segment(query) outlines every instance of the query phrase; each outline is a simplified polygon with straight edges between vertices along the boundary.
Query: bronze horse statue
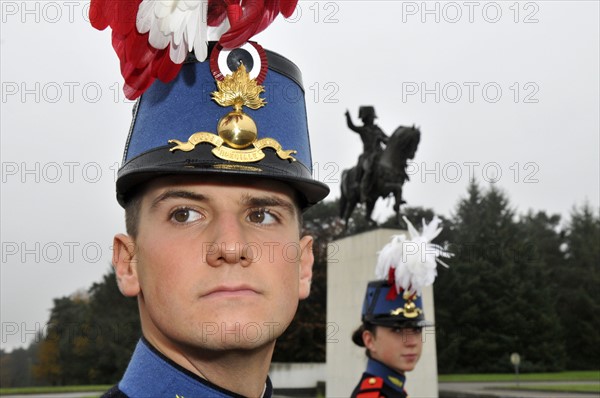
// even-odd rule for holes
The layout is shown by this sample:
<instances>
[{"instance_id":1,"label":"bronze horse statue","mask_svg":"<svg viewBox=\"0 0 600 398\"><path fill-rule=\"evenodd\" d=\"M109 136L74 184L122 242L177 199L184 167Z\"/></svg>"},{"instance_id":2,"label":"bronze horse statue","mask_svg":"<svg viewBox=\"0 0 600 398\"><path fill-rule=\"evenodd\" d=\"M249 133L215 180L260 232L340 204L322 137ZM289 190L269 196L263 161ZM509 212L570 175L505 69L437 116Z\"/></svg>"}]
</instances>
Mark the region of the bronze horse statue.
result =
<instances>
[{"instance_id":1,"label":"bronze horse statue","mask_svg":"<svg viewBox=\"0 0 600 398\"><path fill-rule=\"evenodd\" d=\"M393 195L395 199L394 210L400 217L400 206L405 203L402 197L403 185L409 178L406 172L407 161L414 158L420 139L420 129L413 127L399 126L390 137L384 150L378 155L374 162L374 168L372 188L366 195L366 217L372 223L371 215L375 204L378 198ZM360 182L358 177L359 169L355 166L350 169L344 170L342 174L340 205L340 217L344 220L346 225L356 206L360 201Z\"/></svg>"}]
</instances>

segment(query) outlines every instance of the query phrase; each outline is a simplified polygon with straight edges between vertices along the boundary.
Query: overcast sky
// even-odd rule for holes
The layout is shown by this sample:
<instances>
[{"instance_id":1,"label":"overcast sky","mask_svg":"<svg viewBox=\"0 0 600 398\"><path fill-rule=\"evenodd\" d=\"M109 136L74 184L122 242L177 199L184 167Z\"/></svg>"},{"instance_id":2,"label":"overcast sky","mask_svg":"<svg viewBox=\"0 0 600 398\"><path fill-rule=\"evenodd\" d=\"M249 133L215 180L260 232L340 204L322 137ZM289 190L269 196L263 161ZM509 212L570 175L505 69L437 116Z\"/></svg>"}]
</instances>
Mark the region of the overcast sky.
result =
<instances>
[{"instance_id":1,"label":"overcast sky","mask_svg":"<svg viewBox=\"0 0 600 398\"><path fill-rule=\"evenodd\" d=\"M265 47L291 58L303 71L316 177L332 187L331 199L339 196L340 171L354 165L363 147L359 137L345 126L344 111L350 109L356 124L359 105L375 105L379 125L388 135L401 124L421 126L422 139L411 169L412 179L405 187L405 198L409 205L433 208L439 214L450 215L465 192L471 175L486 188L492 180L507 193L518 214L530 209L562 214L566 219L572 207L588 201L596 210L599 206L599 5L598 1L468 2L360 1L302 1L291 21L279 20L255 39ZM88 1L2 1L1 48L2 99L1 118L2 193L1 210L2 257L0 286L2 334L1 347L9 350L26 344L46 324L53 299L92 286L109 268L113 234L124 231L123 213L114 196L114 183L130 121L132 104L122 96L122 81L108 31L98 32L87 23ZM392 204L382 203L376 210L375 217L386 217Z\"/></svg>"}]
</instances>

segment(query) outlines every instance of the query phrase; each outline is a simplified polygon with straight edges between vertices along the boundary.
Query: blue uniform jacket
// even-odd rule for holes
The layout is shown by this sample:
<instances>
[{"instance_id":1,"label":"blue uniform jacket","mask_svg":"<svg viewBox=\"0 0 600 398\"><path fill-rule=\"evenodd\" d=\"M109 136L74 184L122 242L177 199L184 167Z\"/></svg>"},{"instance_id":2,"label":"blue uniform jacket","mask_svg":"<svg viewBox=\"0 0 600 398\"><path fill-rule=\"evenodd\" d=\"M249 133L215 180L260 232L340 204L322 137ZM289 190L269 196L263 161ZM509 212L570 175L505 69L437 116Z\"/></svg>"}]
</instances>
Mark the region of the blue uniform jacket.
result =
<instances>
[{"instance_id":1,"label":"blue uniform jacket","mask_svg":"<svg viewBox=\"0 0 600 398\"><path fill-rule=\"evenodd\" d=\"M406 377L396 372L382 363L373 359L368 359L367 368L363 374L360 381L352 393L351 398L405 398L408 396L404 388Z\"/></svg>"},{"instance_id":2,"label":"blue uniform jacket","mask_svg":"<svg viewBox=\"0 0 600 398\"><path fill-rule=\"evenodd\" d=\"M160 353L148 342L142 337L138 343L123 377L117 385L103 395L102 398L121 398L125 397L136 398L148 398L152 397L171 398L243 398L242 396L222 388L198 376L178 365ZM268 398L272 397L272 385L270 380L267 376L265 391L263 397Z\"/></svg>"}]
</instances>

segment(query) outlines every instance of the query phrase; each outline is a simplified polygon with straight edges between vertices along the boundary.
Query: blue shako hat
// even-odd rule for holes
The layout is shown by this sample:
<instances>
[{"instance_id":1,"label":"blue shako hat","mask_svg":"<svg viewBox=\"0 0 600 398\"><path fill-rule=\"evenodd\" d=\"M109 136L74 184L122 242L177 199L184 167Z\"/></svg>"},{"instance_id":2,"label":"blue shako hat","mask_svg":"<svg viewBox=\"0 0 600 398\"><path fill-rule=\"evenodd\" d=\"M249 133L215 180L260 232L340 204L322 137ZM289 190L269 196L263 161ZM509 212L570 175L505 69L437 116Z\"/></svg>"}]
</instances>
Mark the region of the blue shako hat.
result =
<instances>
[{"instance_id":1,"label":"blue shako hat","mask_svg":"<svg viewBox=\"0 0 600 398\"><path fill-rule=\"evenodd\" d=\"M419 233L406 217L403 217L408 227L408 235L403 233L392 237L391 241L382 248L378 255L375 273L377 279L368 283L363 305L361 319L363 323L391 327L405 328L431 326L425 319L421 294L423 288L432 285L437 275L437 263L447 266L440 258L453 256L442 247L431 242L443 229L439 227L441 220L436 217L428 224L423 220L423 230Z\"/></svg>"},{"instance_id":2,"label":"blue shako hat","mask_svg":"<svg viewBox=\"0 0 600 398\"><path fill-rule=\"evenodd\" d=\"M326 185L312 178L312 161L301 72L295 64L278 54L264 50L255 42L247 42L248 50L241 48L226 50L219 45L210 45L210 62L198 62L191 53L175 79L168 83L157 80L143 93L134 106L133 118L116 184L118 202L124 207L135 187L158 176L183 175L221 174L264 177L284 182L296 189L302 201L301 208L306 208L325 198L330 191Z\"/></svg>"},{"instance_id":3,"label":"blue shako hat","mask_svg":"<svg viewBox=\"0 0 600 398\"><path fill-rule=\"evenodd\" d=\"M434 325L426 321L423 308L422 298L414 294L394 294L396 286L385 281L381 280L379 281L372 281L368 283L362 310L362 322L381 326L403 328L422 327Z\"/></svg>"}]
</instances>

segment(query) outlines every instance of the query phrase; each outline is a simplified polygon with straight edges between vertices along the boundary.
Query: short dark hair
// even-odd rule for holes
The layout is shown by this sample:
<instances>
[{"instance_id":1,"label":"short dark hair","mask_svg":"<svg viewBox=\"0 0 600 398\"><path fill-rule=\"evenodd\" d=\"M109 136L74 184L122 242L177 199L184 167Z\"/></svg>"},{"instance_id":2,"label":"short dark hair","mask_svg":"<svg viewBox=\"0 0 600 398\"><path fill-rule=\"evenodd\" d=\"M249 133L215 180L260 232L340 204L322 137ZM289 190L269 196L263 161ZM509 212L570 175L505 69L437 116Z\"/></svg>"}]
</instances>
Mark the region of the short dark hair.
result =
<instances>
[{"instance_id":1,"label":"short dark hair","mask_svg":"<svg viewBox=\"0 0 600 398\"><path fill-rule=\"evenodd\" d=\"M126 231L129 236L136 238L138 233L139 221L141 208L142 196L143 196L139 191L137 193L129 197L126 202L124 207L125 211L125 215Z\"/></svg>"}]
</instances>

